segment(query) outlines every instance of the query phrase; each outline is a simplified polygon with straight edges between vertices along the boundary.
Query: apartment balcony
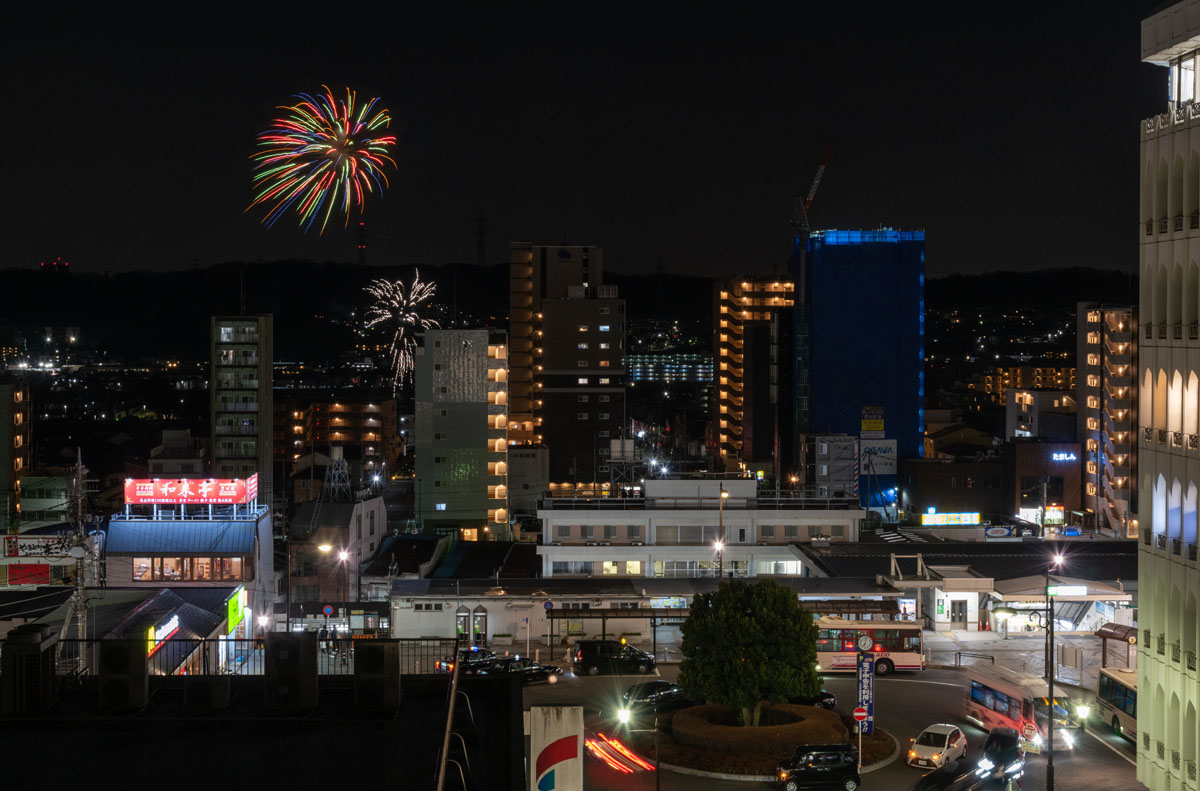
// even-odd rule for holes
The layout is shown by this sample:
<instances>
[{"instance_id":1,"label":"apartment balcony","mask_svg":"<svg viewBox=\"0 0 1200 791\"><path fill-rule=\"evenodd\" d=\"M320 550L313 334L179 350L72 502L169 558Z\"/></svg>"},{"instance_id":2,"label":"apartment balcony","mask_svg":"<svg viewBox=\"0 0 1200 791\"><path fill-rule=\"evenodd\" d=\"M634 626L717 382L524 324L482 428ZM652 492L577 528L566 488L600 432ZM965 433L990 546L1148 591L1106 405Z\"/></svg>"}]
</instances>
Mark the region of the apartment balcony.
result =
<instances>
[{"instance_id":1,"label":"apartment balcony","mask_svg":"<svg viewBox=\"0 0 1200 791\"><path fill-rule=\"evenodd\" d=\"M506 383L508 380L508 371L505 369L488 369L487 380L490 383Z\"/></svg>"},{"instance_id":2,"label":"apartment balcony","mask_svg":"<svg viewBox=\"0 0 1200 791\"><path fill-rule=\"evenodd\" d=\"M228 426L218 425L214 427L214 434L217 436L233 436L256 437L260 434L257 426Z\"/></svg>"},{"instance_id":3,"label":"apartment balcony","mask_svg":"<svg viewBox=\"0 0 1200 791\"><path fill-rule=\"evenodd\" d=\"M257 413L260 409L260 405L256 403L226 403L219 404L213 409L217 413Z\"/></svg>"}]
</instances>

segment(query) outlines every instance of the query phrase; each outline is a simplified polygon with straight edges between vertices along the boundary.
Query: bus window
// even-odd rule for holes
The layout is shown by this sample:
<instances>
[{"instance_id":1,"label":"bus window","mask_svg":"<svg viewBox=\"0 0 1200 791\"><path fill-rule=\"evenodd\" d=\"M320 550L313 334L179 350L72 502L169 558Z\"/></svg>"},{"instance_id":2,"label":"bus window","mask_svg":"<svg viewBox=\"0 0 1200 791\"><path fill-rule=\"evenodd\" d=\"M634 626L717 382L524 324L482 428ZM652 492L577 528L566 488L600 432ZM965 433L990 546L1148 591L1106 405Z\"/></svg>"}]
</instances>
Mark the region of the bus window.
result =
<instances>
[{"instance_id":1,"label":"bus window","mask_svg":"<svg viewBox=\"0 0 1200 791\"><path fill-rule=\"evenodd\" d=\"M977 681L972 681L971 688L971 696L974 701L983 705L987 706L985 695L985 687Z\"/></svg>"},{"instance_id":2,"label":"bus window","mask_svg":"<svg viewBox=\"0 0 1200 791\"><path fill-rule=\"evenodd\" d=\"M840 648L840 641L841 629L820 629L818 633L817 650L829 652L838 651Z\"/></svg>"},{"instance_id":3,"label":"bus window","mask_svg":"<svg viewBox=\"0 0 1200 791\"><path fill-rule=\"evenodd\" d=\"M902 631L903 647L903 651L914 652L921 652L921 635L919 631Z\"/></svg>"},{"instance_id":4,"label":"bus window","mask_svg":"<svg viewBox=\"0 0 1200 791\"><path fill-rule=\"evenodd\" d=\"M873 630L875 643L874 649L877 651L897 652L902 650L898 630L890 629L877 629Z\"/></svg>"},{"instance_id":5,"label":"bus window","mask_svg":"<svg viewBox=\"0 0 1200 791\"><path fill-rule=\"evenodd\" d=\"M1005 717L1009 717L1009 699L1005 694L997 691L993 691L994 700L993 703L993 708L996 712L1005 716Z\"/></svg>"}]
</instances>

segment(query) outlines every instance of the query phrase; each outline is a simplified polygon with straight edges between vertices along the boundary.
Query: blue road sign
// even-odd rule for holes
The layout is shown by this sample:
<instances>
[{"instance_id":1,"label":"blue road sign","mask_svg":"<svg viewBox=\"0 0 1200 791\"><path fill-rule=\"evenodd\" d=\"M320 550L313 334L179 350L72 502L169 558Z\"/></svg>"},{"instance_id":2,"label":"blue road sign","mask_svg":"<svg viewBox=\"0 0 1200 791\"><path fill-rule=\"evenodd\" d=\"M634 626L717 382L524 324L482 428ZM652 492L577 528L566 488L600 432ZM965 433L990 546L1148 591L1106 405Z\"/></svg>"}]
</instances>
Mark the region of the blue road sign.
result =
<instances>
[{"instance_id":1,"label":"blue road sign","mask_svg":"<svg viewBox=\"0 0 1200 791\"><path fill-rule=\"evenodd\" d=\"M544 608L548 611L553 609L553 602L547 599L544 603Z\"/></svg>"},{"instance_id":2,"label":"blue road sign","mask_svg":"<svg viewBox=\"0 0 1200 791\"><path fill-rule=\"evenodd\" d=\"M875 675L874 670L874 658L873 654L865 652L858 653L856 687L858 695L858 705L866 709L868 714L867 719L859 724L861 734L869 734L873 732L874 713L873 708L873 699Z\"/></svg>"}]
</instances>

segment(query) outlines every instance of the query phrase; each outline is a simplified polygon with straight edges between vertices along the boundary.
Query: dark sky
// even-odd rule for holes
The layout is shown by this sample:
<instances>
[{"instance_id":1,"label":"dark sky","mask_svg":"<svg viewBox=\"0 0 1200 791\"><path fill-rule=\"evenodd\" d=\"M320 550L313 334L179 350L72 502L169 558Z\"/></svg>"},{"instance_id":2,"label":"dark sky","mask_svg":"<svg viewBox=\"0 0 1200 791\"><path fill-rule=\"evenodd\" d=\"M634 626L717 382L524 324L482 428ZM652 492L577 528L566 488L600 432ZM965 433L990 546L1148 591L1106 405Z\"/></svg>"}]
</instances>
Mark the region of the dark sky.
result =
<instances>
[{"instance_id":1,"label":"dark sky","mask_svg":"<svg viewBox=\"0 0 1200 791\"><path fill-rule=\"evenodd\" d=\"M326 84L384 98L400 142L391 189L367 208L372 263L404 264L475 260L477 213L487 215L489 261L503 260L508 239L602 244L610 267L629 273L653 269L713 275L766 271L787 258L792 196L804 193L831 137L836 151L811 213L815 227L925 227L929 275L1068 266L1136 269L1138 120L1165 109L1165 73L1139 62L1140 19L1158 2L1085 2L816 4L798 1L767 6L452 4L445 13L392 4L386 12L338 2L227 13L194 3L185 14L164 3L123 14L115 3L7 12L0 56L8 90L3 137L6 160L0 266L28 266L61 255L80 271L183 268L232 260L300 258L354 260L355 235L339 226L303 235L289 218L266 230L248 206L254 137L291 94Z\"/></svg>"}]
</instances>

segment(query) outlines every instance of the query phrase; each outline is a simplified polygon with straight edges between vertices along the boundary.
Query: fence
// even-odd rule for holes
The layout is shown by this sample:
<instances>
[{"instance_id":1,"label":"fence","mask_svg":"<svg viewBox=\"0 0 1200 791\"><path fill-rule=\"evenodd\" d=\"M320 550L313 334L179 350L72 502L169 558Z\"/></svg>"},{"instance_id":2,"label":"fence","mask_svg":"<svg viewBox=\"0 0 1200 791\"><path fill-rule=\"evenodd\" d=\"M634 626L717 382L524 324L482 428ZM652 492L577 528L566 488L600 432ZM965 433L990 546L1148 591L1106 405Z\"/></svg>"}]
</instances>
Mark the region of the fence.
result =
<instances>
[{"instance_id":1,"label":"fence","mask_svg":"<svg viewBox=\"0 0 1200 791\"><path fill-rule=\"evenodd\" d=\"M147 672L153 676L180 675L263 675L265 671L264 646L260 640L192 639L170 639L154 645L147 641ZM407 675L433 674L437 672L436 661L454 655L457 645L453 639L428 638L386 639L372 639L378 642L391 642L399 645L401 673ZM62 640L57 643L56 665L59 675L94 676L99 674L98 664L99 650L102 640ZM317 665L319 675L354 675L355 647L361 640L328 640L318 646Z\"/></svg>"}]
</instances>

